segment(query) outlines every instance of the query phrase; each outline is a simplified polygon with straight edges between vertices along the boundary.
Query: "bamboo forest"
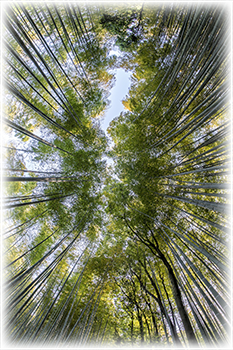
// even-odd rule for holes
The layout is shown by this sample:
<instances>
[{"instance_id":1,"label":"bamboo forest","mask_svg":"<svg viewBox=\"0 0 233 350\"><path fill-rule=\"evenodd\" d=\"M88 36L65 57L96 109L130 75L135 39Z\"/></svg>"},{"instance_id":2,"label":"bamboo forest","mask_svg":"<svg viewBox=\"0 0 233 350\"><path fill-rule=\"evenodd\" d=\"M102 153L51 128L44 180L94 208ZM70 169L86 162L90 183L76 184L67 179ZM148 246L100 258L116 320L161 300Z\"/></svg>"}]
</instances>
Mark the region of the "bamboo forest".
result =
<instances>
[{"instance_id":1,"label":"bamboo forest","mask_svg":"<svg viewBox=\"0 0 233 350\"><path fill-rule=\"evenodd\" d=\"M4 200L3 209L3 338L11 348L43 347L48 348L117 347L134 348L220 348L229 344L231 323L230 312L231 297L230 278L230 108L230 28L229 11L224 3L145 3L32 2L7 2L3 10L3 65L4 96L3 119L4 126L3 163ZM122 101L122 111L117 115L113 115L106 131L100 126L111 103L109 95L116 82L116 72L119 68L130 74L130 86Z\"/></svg>"}]
</instances>

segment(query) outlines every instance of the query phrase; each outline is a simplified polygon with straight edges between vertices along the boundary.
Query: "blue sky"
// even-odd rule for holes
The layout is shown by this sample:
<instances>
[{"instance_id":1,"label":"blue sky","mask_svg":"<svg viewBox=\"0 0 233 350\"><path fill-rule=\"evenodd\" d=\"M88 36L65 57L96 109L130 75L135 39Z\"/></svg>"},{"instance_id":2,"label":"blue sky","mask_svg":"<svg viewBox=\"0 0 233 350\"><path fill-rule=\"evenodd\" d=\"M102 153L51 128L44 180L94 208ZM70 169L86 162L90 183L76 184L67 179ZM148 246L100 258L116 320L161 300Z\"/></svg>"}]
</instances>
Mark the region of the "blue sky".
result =
<instances>
[{"instance_id":1,"label":"blue sky","mask_svg":"<svg viewBox=\"0 0 233 350\"><path fill-rule=\"evenodd\" d=\"M116 70L116 81L114 86L111 91L111 95L109 97L109 101L110 99L111 103L107 110L106 110L104 118L101 123L101 126L104 131L107 129L111 120L118 116L120 112L124 110L124 107L121 101L124 99L128 91L130 84L130 77L131 73L130 72L126 72L122 69L120 68Z\"/></svg>"}]
</instances>

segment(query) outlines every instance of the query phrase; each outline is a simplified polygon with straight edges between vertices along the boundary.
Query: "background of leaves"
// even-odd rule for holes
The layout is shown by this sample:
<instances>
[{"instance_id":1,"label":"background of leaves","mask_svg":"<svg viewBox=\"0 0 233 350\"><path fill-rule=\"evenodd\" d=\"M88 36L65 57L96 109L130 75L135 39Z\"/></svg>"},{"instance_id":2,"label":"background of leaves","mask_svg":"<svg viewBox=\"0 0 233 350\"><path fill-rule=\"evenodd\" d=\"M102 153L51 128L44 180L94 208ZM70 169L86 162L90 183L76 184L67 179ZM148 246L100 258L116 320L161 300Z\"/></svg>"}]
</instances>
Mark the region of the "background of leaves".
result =
<instances>
[{"instance_id":1,"label":"background of leaves","mask_svg":"<svg viewBox=\"0 0 233 350\"><path fill-rule=\"evenodd\" d=\"M5 189L5 261L4 278L6 282L5 327L8 341L19 345L42 344L83 345L91 343L132 344L153 343L183 345L194 344L218 346L228 340L229 314L228 257L229 169L229 118L228 111L229 69L228 56L229 24L224 6L192 7L169 5L152 8L148 5L122 7L88 6L76 4L58 5L16 4L6 7L4 23L5 83L5 128L8 136L4 169ZM110 148L108 138L100 128L99 120L108 104L109 91L114 82L113 70L116 66L132 71L132 83L128 95L123 102L126 110L111 122L108 132L114 142L114 148ZM108 54L115 44L123 54L119 58ZM105 155L114 158L114 168L106 167Z\"/></svg>"}]
</instances>

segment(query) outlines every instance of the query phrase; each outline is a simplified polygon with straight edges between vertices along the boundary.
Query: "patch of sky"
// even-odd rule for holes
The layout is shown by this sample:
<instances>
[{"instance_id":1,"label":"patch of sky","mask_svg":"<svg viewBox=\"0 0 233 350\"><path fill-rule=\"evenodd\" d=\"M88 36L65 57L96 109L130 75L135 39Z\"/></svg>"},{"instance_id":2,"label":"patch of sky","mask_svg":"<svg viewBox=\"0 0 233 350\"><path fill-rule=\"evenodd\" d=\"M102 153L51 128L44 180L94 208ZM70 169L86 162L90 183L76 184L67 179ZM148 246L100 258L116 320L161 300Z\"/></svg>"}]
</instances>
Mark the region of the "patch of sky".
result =
<instances>
[{"instance_id":1,"label":"patch of sky","mask_svg":"<svg viewBox=\"0 0 233 350\"><path fill-rule=\"evenodd\" d=\"M123 111L124 107L121 101L123 100L127 93L130 85L130 79L131 73L129 72L125 72L124 69L120 68L116 70L116 82L114 87L112 88L111 93L109 97L110 101L111 101L110 106L105 113L104 118L102 121L101 125L103 130L106 131L111 121L116 117Z\"/></svg>"},{"instance_id":2,"label":"patch of sky","mask_svg":"<svg viewBox=\"0 0 233 350\"><path fill-rule=\"evenodd\" d=\"M110 104L106 111L104 115L104 117L101 122L101 126L105 133L107 134L107 128L108 128L111 121L116 117L120 115L120 114L124 109L122 102L128 92L131 83L130 79L131 75L131 72L127 72L123 69L122 68L118 68L117 70L116 68L116 81L114 87L111 89L109 98L110 102ZM109 55L115 55L119 57L122 54L117 50L111 50ZM110 158L106 157L107 163L107 165L111 165L113 162ZM112 147L113 143L114 142L110 139L110 148ZM111 137L108 135L109 139Z\"/></svg>"}]
</instances>

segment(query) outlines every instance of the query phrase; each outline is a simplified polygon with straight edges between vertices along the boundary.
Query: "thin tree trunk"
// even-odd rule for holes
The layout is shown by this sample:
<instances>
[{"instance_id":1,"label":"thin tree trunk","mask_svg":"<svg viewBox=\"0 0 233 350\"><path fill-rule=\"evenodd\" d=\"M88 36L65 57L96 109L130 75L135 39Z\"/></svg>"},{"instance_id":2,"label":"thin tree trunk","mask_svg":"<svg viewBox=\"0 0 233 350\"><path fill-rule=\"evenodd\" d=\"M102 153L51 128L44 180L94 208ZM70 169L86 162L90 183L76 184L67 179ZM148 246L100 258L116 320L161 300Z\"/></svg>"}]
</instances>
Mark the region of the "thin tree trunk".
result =
<instances>
[{"instance_id":1,"label":"thin tree trunk","mask_svg":"<svg viewBox=\"0 0 233 350\"><path fill-rule=\"evenodd\" d=\"M172 268L170 264L164 255L159 248L158 244L157 243L156 250L161 260L162 260L168 271L169 277L171 284L172 289L174 298L176 302L178 310L180 314L186 333L188 340L193 344L197 344L197 340L195 335L190 321L187 312L183 303L181 293L174 273Z\"/></svg>"}]
</instances>

